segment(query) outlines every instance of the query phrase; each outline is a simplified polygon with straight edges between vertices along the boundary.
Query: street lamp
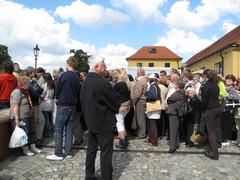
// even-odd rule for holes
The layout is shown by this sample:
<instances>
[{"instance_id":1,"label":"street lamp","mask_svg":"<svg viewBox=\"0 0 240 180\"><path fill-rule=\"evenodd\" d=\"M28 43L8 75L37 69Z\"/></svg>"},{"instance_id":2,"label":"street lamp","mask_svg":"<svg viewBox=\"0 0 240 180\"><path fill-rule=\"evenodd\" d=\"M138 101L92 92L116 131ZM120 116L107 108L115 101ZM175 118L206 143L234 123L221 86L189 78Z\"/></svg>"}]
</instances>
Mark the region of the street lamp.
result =
<instances>
[{"instance_id":1,"label":"street lamp","mask_svg":"<svg viewBox=\"0 0 240 180\"><path fill-rule=\"evenodd\" d=\"M39 54L40 49L39 48L37 43L36 45L33 49L33 51L35 58L35 70L37 67L37 58Z\"/></svg>"}]
</instances>

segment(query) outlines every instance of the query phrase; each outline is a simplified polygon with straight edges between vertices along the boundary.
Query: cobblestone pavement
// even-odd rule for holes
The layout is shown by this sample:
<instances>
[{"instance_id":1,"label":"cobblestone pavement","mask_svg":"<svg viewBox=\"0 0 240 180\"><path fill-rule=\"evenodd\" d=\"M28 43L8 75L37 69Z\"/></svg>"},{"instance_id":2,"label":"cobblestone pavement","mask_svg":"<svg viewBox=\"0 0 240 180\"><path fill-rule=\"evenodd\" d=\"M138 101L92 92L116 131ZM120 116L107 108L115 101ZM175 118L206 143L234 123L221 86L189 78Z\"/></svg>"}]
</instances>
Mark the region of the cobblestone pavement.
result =
<instances>
[{"instance_id":1,"label":"cobblestone pavement","mask_svg":"<svg viewBox=\"0 0 240 180\"><path fill-rule=\"evenodd\" d=\"M143 142L145 140L131 139L128 151L121 151L115 150L113 156L113 164L114 170L113 175L113 179L128 180L169 180L184 180L193 179L197 180L201 179L218 180L240 180L240 149L233 145L225 146L220 149L220 159L217 161L211 160L203 155L203 149L195 148L185 148L182 143L180 149L176 154L167 154L168 148L167 141L163 140L159 140L159 147L153 147L148 145ZM0 164L0 179L67 179L84 179L86 144L74 148L74 157L70 159L65 159L59 162L51 161L46 160L46 156L54 152L52 138L45 143L46 146L42 148L42 153L31 157L22 156L20 151L16 151L12 156ZM96 164L96 175L100 177L99 152L98 154Z\"/></svg>"}]
</instances>

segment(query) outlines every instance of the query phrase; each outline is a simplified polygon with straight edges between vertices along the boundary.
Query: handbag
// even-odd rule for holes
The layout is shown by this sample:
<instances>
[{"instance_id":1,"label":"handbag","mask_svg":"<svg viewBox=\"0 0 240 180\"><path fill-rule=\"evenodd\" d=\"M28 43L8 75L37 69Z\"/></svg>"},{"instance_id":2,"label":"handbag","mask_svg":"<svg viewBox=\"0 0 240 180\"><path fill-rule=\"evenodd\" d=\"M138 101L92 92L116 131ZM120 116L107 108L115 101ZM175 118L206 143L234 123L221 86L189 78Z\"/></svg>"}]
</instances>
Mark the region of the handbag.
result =
<instances>
[{"instance_id":1,"label":"handbag","mask_svg":"<svg viewBox=\"0 0 240 180\"><path fill-rule=\"evenodd\" d=\"M161 101L159 100L155 100L157 101L147 102L146 105L146 113L158 111L162 110L161 109Z\"/></svg>"},{"instance_id":2,"label":"handbag","mask_svg":"<svg viewBox=\"0 0 240 180\"><path fill-rule=\"evenodd\" d=\"M193 133L190 138L190 141L194 143L196 142L197 143L203 143L206 139L206 137L201 134L200 131L200 124L196 123L195 125L194 123L194 129Z\"/></svg>"}]
</instances>

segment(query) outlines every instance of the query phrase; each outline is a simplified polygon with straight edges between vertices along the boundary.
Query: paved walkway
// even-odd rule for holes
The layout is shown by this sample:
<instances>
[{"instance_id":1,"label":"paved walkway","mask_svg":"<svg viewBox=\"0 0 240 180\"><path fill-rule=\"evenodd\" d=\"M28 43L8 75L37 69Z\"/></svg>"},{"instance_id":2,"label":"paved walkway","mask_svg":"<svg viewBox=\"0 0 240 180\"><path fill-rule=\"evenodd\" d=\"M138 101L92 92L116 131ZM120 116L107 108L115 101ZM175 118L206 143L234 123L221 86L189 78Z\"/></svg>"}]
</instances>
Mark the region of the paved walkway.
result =
<instances>
[{"instance_id":1,"label":"paved walkway","mask_svg":"<svg viewBox=\"0 0 240 180\"><path fill-rule=\"evenodd\" d=\"M132 139L130 142L129 150L125 151L121 151L115 150L113 156L113 164L114 168L113 179L128 180L159 180L163 179L178 180L184 180L193 179L197 180L201 179L218 180L240 180L240 148L232 145L220 148L220 158L217 162L209 159L203 155L203 149L195 148L186 149L182 143L179 151L175 154L167 154L168 146L166 140L159 140L159 147L153 147L146 144L142 140ZM45 141L46 147L42 148L42 153L33 157L22 156L19 150L9 158L0 164L0 179L51 179L84 179L86 145L78 146L74 148L75 156L71 159L64 159L63 161L59 162L50 161L46 160L46 156L53 153L54 149L52 148L54 145L52 139ZM96 175L100 177L99 152L98 154L96 164Z\"/></svg>"}]
</instances>

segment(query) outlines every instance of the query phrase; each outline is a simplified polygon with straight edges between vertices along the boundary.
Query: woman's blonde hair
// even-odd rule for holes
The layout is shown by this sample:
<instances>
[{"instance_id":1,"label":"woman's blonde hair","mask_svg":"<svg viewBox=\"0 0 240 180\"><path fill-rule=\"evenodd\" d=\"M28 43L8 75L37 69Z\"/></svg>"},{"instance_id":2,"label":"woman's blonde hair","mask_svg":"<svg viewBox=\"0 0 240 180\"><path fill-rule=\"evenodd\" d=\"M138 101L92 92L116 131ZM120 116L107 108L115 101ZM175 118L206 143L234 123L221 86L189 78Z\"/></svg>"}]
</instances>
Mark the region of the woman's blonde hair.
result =
<instances>
[{"instance_id":1,"label":"woman's blonde hair","mask_svg":"<svg viewBox=\"0 0 240 180\"><path fill-rule=\"evenodd\" d=\"M113 73L115 76L117 71L119 73L118 80L125 82L127 84L129 91L131 88L131 84L129 80L128 75L125 69L123 68L119 69L115 69Z\"/></svg>"},{"instance_id":2,"label":"woman's blonde hair","mask_svg":"<svg viewBox=\"0 0 240 180\"><path fill-rule=\"evenodd\" d=\"M20 76L18 80L18 84L20 87L24 87L23 86L28 84L29 82L29 78L26 76Z\"/></svg>"}]
</instances>

